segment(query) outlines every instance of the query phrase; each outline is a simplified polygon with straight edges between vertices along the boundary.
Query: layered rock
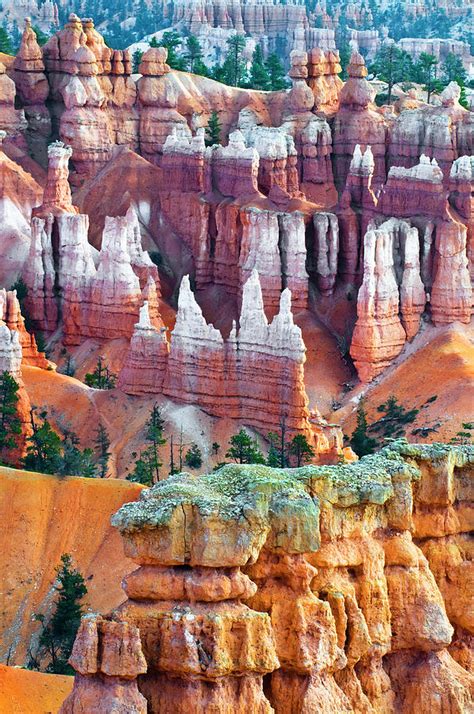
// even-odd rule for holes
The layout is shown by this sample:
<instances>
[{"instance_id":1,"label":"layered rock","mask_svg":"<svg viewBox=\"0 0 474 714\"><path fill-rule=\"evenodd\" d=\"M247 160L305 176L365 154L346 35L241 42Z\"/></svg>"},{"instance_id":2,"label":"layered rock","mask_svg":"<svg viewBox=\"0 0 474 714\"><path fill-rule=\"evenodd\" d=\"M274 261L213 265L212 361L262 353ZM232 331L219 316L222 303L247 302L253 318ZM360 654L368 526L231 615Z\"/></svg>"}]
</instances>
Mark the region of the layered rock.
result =
<instances>
[{"instance_id":1,"label":"layered rock","mask_svg":"<svg viewBox=\"0 0 474 714\"><path fill-rule=\"evenodd\" d=\"M36 340L34 334L27 332L25 325L25 321L21 312L20 304L17 298L16 290L10 291L3 289L0 292L0 320L3 321L12 333L18 334L19 341L21 346L22 358L23 364L38 367L45 369L51 369L52 365L46 358L44 353L38 351Z\"/></svg>"},{"instance_id":2,"label":"layered rock","mask_svg":"<svg viewBox=\"0 0 474 714\"><path fill-rule=\"evenodd\" d=\"M242 133L238 129L229 135L229 142L227 146L218 146L214 148L212 156L212 179L213 185L223 196L232 197L256 197L258 192L259 154L255 148L247 148Z\"/></svg>"},{"instance_id":3,"label":"layered rock","mask_svg":"<svg viewBox=\"0 0 474 714\"><path fill-rule=\"evenodd\" d=\"M174 400L197 405L212 415L231 417L265 432L277 429L283 417L290 433L304 431L314 440L319 451L330 451L331 445L323 427L317 430L318 436L314 435L309 419L308 401L304 386L304 374L305 348L300 329L294 324L291 309L291 292L286 288L281 295L279 312L269 325L264 310L262 292L258 272L254 270L244 286L239 330L234 326L228 340L224 341L221 333L206 321L190 287L189 276L184 277L180 289L176 323L171 335L169 354L165 335L149 325L147 311L143 312L140 323L136 325L129 352L119 380L120 387L127 393L163 393Z\"/></svg>"},{"instance_id":4,"label":"layered rock","mask_svg":"<svg viewBox=\"0 0 474 714\"><path fill-rule=\"evenodd\" d=\"M14 81L7 75L5 66L0 62L0 130L6 132L9 140L21 145L24 144L22 133L26 128L27 124L23 110L15 109L15 102L16 90Z\"/></svg>"},{"instance_id":5,"label":"layered rock","mask_svg":"<svg viewBox=\"0 0 474 714\"><path fill-rule=\"evenodd\" d=\"M374 163L374 183L379 186L385 179L386 173L385 158L388 124L382 115L377 111L373 102L376 92L366 79L367 71L363 57L355 51L351 57L348 72L349 76L340 93L340 108L335 117L333 129L333 143L334 169L336 185L341 191L344 186L356 144L364 147L371 146Z\"/></svg>"},{"instance_id":6,"label":"layered rock","mask_svg":"<svg viewBox=\"0 0 474 714\"><path fill-rule=\"evenodd\" d=\"M8 286L12 285L16 280L23 267L30 248L31 232L30 222L32 210L41 200L41 188L31 175L6 155L2 143L5 138L5 132L0 132L0 242L2 254L2 260L0 266L0 284Z\"/></svg>"},{"instance_id":7,"label":"layered rock","mask_svg":"<svg viewBox=\"0 0 474 714\"><path fill-rule=\"evenodd\" d=\"M126 554L140 566L123 583L128 600L108 618L84 617L70 660L77 672L73 692L61 712L73 712L99 692L106 713L115 709L116 684L110 673L122 678L127 667L136 707L135 675L150 712L248 711L299 714L306 711L427 713L438 708L451 714L473 708L474 678L447 652L454 633L449 618L458 619L457 596L446 583L436 545L445 548L447 530L461 542L469 527L467 513L472 504L472 490L468 476L474 462L472 447L420 446L399 442L352 465L325 467L308 466L290 472L261 466L229 465L198 479L187 474L176 475L142 493L139 501L123 506L111 521L122 533ZM469 565L467 559L456 571L457 587L463 592L468 587ZM108 672L96 654L101 637L111 666ZM469 614L462 621L472 627Z\"/></svg>"},{"instance_id":8,"label":"layered rock","mask_svg":"<svg viewBox=\"0 0 474 714\"><path fill-rule=\"evenodd\" d=\"M339 228L337 218L335 214L325 213L315 213L313 217L314 235L313 258L317 284L318 288L323 295L331 295L334 289L338 270L339 238Z\"/></svg>"},{"instance_id":9,"label":"layered rock","mask_svg":"<svg viewBox=\"0 0 474 714\"><path fill-rule=\"evenodd\" d=\"M31 239L29 253L22 273L22 277L27 287L27 294L25 298L25 306L34 329L47 332L51 332L56 329L58 320L58 308L55 290L56 277L51 237L52 233L53 218L50 216L43 219L34 216L31 221Z\"/></svg>"},{"instance_id":10,"label":"layered rock","mask_svg":"<svg viewBox=\"0 0 474 714\"><path fill-rule=\"evenodd\" d=\"M154 163L160 163L164 145L168 136L174 132L178 137L189 138L191 134L185 119L177 110L178 97L173 84L166 81L166 77L170 67L166 64L167 54L166 48L150 48L143 55L139 70L142 75L137 84L138 97L142 107L140 112L139 131L140 149L143 156Z\"/></svg>"},{"instance_id":11,"label":"layered rock","mask_svg":"<svg viewBox=\"0 0 474 714\"><path fill-rule=\"evenodd\" d=\"M163 384L168 362L169 347L164 326L157 328L150 320L148 303L146 300L140 309L139 322L135 325L128 352L118 378L117 387L128 394L139 395L153 393L161 393L163 389Z\"/></svg>"},{"instance_id":12,"label":"layered rock","mask_svg":"<svg viewBox=\"0 0 474 714\"><path fill-rule=\"evenodd\" d=\"M56 217L64 213L76 214L77 210L72 203L71 189L68 181L69 175L69 161L73 152L71 148L59 141L51 143L48 147L48 167L47 180L43 195L43 200L41 206L37 207L33 212L35 216L44 217L49 214Z\"/></svg>"},{"instance_id":13,"label":"layered rock","mask_svg":"<svg viewBox=\"0 0 474 714\"><path fill-rule=\"evenodd\" d=\"M306 247L304 214L298 212L291 213L279 213L278 218L280 235L279 242L281 260L282 288L290 288L294 309L306 309L308 302L308 274L306 270L306 260L307 254Z\"/></svg>"},{"instance_id":14,"label":"layered rock","mask_svg":"<svg viewBox=\"0 0 474 714\"><path fill-rule=\"evenodd\" d=\"M387 216L408 217L415 215L424 215L433 218L442 216L445 210L446 202L446 195L443 185L443 174L437 163L436 158L431 160L422 153L418 164L408 169L401 167L392 167L389 171L387 181L382 190L379 201L378 209Z\"/></svg>"},{"instance_id":15,"label":"layered rock","mask_svg":"<svg viewBox=\"0 0 474 714\"><path fill-rule=\"evenodd\" d=\"M253 270L258 271L265 307L270 311L275 311L278 307L282 287L281 276L282 271L279 247L279 225L277 213L255 209L248 209L240 213L240 220L242 224L242 234L239 258L239 281L242 291Z\"/></svg>"},{"instance_id":16,"label":"layered rock","mask_svg":"<svg viewBox=\"0 0 474 714\"><path fill-rule=\"evenodd\" d=\"M448 324L455 321L469 323L472 311L473 296L466 251L466 239L467 231L464 225L455 221L445 221L437 223L436 232L434 267L434 278L431 293L431 309L432 319L435 324Z\"/></svg>"},{"instance_id":17,"label":"layered rock","mask_svg":"<svg viewBox=\"0 0 474 714\"><path fill-rule=\"evenodd\" d=\"M357 319L352 338L350 353L356 367L359 377L363 381L369 381L382 372L401 351L407 337L399 317L399 294L394 267L394 236L390 226L385 224L378 229L373 228L366 233L364 239L364 268L363 281L358 293L357 310Z\"/></svg>"},{"instance_id":18,"label":"layered rock","mask_svg":"<svg viewBox=\"0 0 474 714\"><path fill-rule=\"evenodd\" d=\"M91 41L90 33L86 34L80 19L72 13L65 28L52 37L43 47L43 56L48 75L53 114L59 118L60 138L73 149L74 174L72 178L77 184L101 169L111 156L112 138L110 120L105 110L107 95L98 75L105 69L103 59L99 60L93 50L88 45ZM104 57L111 52L102 41Z\"/></svg>"},{"instance_id":19,"label":"layered rock","mask_svg":"<svg viewBox=\"0 0 474 714\"><path fill-rule=\"evenodd\" d=\"M30 18L26 18L21 43L13 64L13 77L16 88L17 97L23 107L28 124L27 137L29 148L34 158L44 163L46 144L51 131L51 121L49 113L45 105L49 92L49 87L45 72L45 68L41 49L37 41L36 34L32 28Z\"/></svg>"}]
</instances>

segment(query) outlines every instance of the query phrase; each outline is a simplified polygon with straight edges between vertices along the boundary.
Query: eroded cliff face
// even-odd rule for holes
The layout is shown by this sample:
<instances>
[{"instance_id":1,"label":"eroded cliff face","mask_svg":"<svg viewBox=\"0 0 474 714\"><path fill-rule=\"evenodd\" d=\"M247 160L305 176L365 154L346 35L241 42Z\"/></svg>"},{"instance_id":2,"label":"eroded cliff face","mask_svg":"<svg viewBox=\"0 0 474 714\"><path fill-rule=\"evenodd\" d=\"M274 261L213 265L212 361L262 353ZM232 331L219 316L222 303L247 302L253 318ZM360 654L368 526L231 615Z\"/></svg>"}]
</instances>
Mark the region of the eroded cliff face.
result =
<instances>
[{"instance_id":1,"label":"eroded cliff face","mask_svg":"<svg viewBox=\"0 0 474 714\"><path fill-rule=\"evenodd\" d=\"M468 542L472 518L473 447L418 446L399 441L354 465L277 470L266 467L229 465L208 476L177 475L141 494L140 500L123 506L111 521L122 533L126 553L139 567L123 581L128 600L109 617L85 616L70 660L77 672L74 689L60 711L67 714L99 705L107 713L126 700L129 712L268 712L371 712L378 714L441 711L451 713L469 712L473 706L474 688L470 647L474 624L468 602L472 570Z\"/></svg>"}]
</instances>

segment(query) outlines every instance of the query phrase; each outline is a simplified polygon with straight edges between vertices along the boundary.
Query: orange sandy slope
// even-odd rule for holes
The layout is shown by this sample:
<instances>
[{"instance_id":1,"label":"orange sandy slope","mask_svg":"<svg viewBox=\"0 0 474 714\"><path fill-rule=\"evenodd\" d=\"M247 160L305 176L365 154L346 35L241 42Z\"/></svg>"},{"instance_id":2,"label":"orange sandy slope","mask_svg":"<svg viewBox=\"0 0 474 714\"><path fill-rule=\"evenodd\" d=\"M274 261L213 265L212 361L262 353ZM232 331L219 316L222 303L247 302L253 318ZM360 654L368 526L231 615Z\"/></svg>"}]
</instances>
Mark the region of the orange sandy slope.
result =
<instances>
[{"instance_id":1,"label":"orange sandy slope","mask_svg":"<svg viewBox=\"0 0 474 714\"><path fill-rule=\"evenodd\" d=\"M71 690L73 683L73 677L46 674L0 665L0 713L5 714L56 714L64 700Z\"/></svg>"},{"instance_id":2,"label":"orange sandy slope","mask_svg":"<svg viewBox=\"0 0 474 714\"><path fill-rule=\"evenodd\" d=\"M117 480L88 479L76 477L62 478L0 467L0 567L2 596L0 600L0 661L21 664L25 663L29 646L37 637L38 623L31 620L34 612L48 613L51 609L55 569L63 553L70 553L75 564L85 578L88 590L85 600L86 606L95 611L105 612L124 601L124 595L120 585L122 577L137 566L124 557L120 535L110 526L110 517L125 502L136 500L141 490L139 485Z\"/></svg>"}]
</instances>

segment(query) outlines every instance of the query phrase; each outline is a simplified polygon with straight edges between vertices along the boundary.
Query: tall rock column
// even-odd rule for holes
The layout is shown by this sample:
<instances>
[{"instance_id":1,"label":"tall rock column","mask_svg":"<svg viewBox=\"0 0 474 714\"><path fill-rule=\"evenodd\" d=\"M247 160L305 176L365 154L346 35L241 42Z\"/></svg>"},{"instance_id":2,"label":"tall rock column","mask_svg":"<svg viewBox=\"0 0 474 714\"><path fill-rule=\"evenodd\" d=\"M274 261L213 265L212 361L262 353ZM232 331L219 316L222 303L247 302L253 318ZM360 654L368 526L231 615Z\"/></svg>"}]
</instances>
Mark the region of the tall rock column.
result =
<instances>
[{"instance_id":1,"label":"tall rock column","mask_svg":"<svg viewBox=\"0 0 474 714\"><path fill-rule=\"evenodd\" d=\"M473 295L466 252L466 244L467 228L462 224L453 220L451 221L439 221L436 226L436 232L433 285L431 291L431 312L433 321L436 325L443 324L448 324L455 321L469 323L472 312Z\"/></svg>"},{"instance_id":2,"label":"tall rock column","mask_svg":"<svg viewBox=\"0 0 474 714\"><path fill-rule=\"evenodd\" d=\"M45 68L41 49L37 41L37 37L31 25L31 20L27 17L25 21L25 27L19 49L13 64L13 75L17 92L17 96L23 107L28 125L26 136L30 151L34 158L41 164L45 163L46 146L48 138L51 132L51 120L48 110L45 105L49 92L49 87L45 72Z\"/></svg>"},{"instance_id":3,"label":"tall rock column","mask_svg":"<svg viewBox=\"0 0 474 714\"><path fill-rule=\"evenodd\" d=\"M167 366L169 347L164 326L158 328L151 323L147 300L140 309L139 322L135 325L128 352L118 378L117 387L127 394L141 395L146 394L160 394L163 390L163 384Z\"/></svg>"},{"instance_id":4,"label":"tall rock column","mask_svg":"<svg viewBox=\"0 0 474 714\"><path fill-rule=\"evenodd\" d=\"M358 295L357 310L357 320L352 338L350 353L353 359L360 379L364 382L370 381L384 370L401 351L406 339L406 335L399 318L399 293L394 269L393 252L393 232L381 228L367 231L364 240L364 278Z\"/></svg>"},{"instance_id":5,"label":"tall rock column","mask_svg":"<svg viewBox=\"0 0 474 714\"><path fill-rule=\"evenodd\" d=\"M338 268L339 240L339 226L336 214L326 213L316 213L313 215L314 237L313 254L314 266L318 288L323 295L331 295L334 289L336 281Z\"/></svg>"},{"instance_id":6,"label":"tall rock column","mask_svg":"<svg viewBox=\"0 0 474 714\"><path fill-rule=\"evenodd\" d=\"M292 304L295 309L306 309L308 302L308 274L306 270L306 259L307 255L305 237L305 224L304 215L298 211L290 213L279 213L278 218L280 234L279 244L280 248L282 279L282 287L290 289L292 297Z\"/></svg>"},{"instance_id":7,"label":"tall rock column","mask_svg":"<svg viewBox=\"0 0 474 714\"><path fill-rule=\"evenodd\" d=\"M178 309L175 326L171 335L168 367L163 390L166 395L179 401L198 405L210 413L220 415L226 412L223 401L226 385L224 366L224 343L221 333L211 325L207 324L191 290L189 276L184 276L181 283L178 301Z\"/></svg>"},{"instance_id":8,"label":"tall rock column","mask_svg":"<svg viewBox=\"0 0 474 714\"><path fill-rule=\"evenodd\" d=\"M59 141L51 143L48 147L48 169L46 185L44 191L42 205L34 209L34 215L43 217L49 214L56 216L66 213L75 214L79 211L73 206L71 191L69 183L69 161L72 155L72 148Z\"/></svg>"},{"instance_id":9,"label":"tall rock column","mask_svg":"<svg viewBox=\"0 0 474 714\"><path fill-rule=\"evenodd\" d=\"M305 347L299 327L294 324L291 308L291 293L287 288L281 293L279 311L269 325L265 315L263 299L258 272L254 269L244 286L241 311L236 339L236 359L241 420L263 431L276 431L284 418L289 432L305 431L311 439L309 420L308 400L304 385Z\"/></svg>"},{"instance_id":10,"label":"tall rock column","mask_svg":"<svg viewBox=\"0 0 474 714\"><path fill-rule=\"evenodd\" d=\"M31 223L31 239L29 253L23 269L22 276L28 290L25 300L25 306L34 329L52 333L56 329L58 320L58 306L55 291L55 282L56 278L53 253L53 248L51 239L53 223L53 217L50 215L45 218L33 217Z\"/></svg>"},{"instance_id":11,"label":"tall rock column","mask_svg":"<svg viewBox=\"0 0 474 714\"><path fill-rule=\"evenodd\" d=\"M239 260L240 290L244 286L253 270L258 270L265 306L269 311L275 311L278 307L282 283L281 276L282 272L279 248L279 232L278 213L269 211L263 211L255 208L251 208L240 212L240 218L243 226Z\"/></svg>"},{"instance_id":12,"label":"tall rock column","mask_svg":"<svg viewBox=\"0 0 474 714\"><path fill-rule=\"evenodd\" d=\"M35 336L26 330L25 323L17 296L16 290L10 291L3 289L0 292L0 318L12 332L18 333L20 343L22 350L22 360L23 364L29 365L46 369L51 369L52 365L46 358L44 353L38 351Z\"/></svg>"}]
</instances>

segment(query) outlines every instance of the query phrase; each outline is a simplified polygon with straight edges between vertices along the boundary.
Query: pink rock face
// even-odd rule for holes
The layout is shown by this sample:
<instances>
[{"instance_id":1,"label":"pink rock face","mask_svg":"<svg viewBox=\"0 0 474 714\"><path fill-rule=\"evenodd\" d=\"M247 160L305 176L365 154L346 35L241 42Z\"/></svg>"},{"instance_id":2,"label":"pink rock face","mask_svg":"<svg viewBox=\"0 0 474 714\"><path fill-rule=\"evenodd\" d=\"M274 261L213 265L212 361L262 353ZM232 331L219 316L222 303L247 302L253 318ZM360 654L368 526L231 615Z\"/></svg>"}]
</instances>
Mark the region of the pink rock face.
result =
<instances>
[{"instance_id":1,"label":"pink rock face","mask_svg":"<svg viewBox=\"0 0 474 714\"><path fill-rule=\"evenodd\" d=\"M16 291L7 291L4 289L0 291L0 320L4 322L13 334L13 332L18 334L22 352L22 363L28 365L38 367L45 369L51 368L51 364L46 358L44 353L38 351L35 336L27 332L24 319L22 315L20 305L16 295Z\"/></svg>"},{"instance_id":2,"label":"pink rock face","mask_svg":"<svg viewBox=\"0 0 474 714\"><path fill-rule=\"evenodd\" d=\"M280 236L279 241L281 258L282 286L291 290L293 309L306 309L308 302L308 274L306 270L306 258L305 225L304 214L297 212L292 213L280 213L278 217Z\"/></svg>"},{"instance_id":3,"label":"pink rock face","mask_svg":"<svg viewBox=\"0 0 474 714\"><path fill-rule=\"evenodd\" d=\"M49 214L56 216L66 213L72 214L77 213L77 209L72 204L72 200L71 191L68 179L69 177L69 160L73 152L71 148L58 141L49 145L48 150L48 170L46 188L45 186L42 205L34 209L34 215L44 217Z\"/></svg>"},{"instance_id":4,"label":"pink rock face","mask_svg":"<svg viewBox=\"0 0 474 714\"><path fill-rule=\"evenodd\" d=\"M35 329L47 332L56 330L58 318L58 308L54 289L55 283L55 273L52 243L51 239L53 222L53 216L47 216L44 220L34 216L31 222L31 240L29 254L23 270L22 275L28 290L25 300L25 305L32 324Z\"/></svg>"},{"instance_id":5,"label":"pink rock face","mask_svg":"<svg viewBox=\"0 0 474 714\"><path fill-rule=\"evenodd\" d=\"M348 69L349 77L340 93L340 108L334 120L333 135L333 145L335 180L338 188L343 189L356 145L371 146L374 164L374 181L378 186L384 181L386 176L385 163L386 144L388 132L388 123L376 109L373 103L375 91L365 78L367 71L362 56L356 52L351 55L351 61Z\"/></svg>"},{"instance_id":6,"label":"pink rock face","mask_svg":"<svg viewBox=\"0 0 474 714\"><path fill-rule=\"evenodd\" d=\"M11 374L16 379L21 379L22 350L20 340L20 334L16 331L11 331L6 324L0 322L0 373L7 372Z\"/></svg>"},{"instance_id":7,"label":"pink rock face","mask_svg":"<svg viewBox=\"0 0 474 714\"><path fill-rule=\"evenodd\" d=\"M466 227L457 221L443 221L437 223L436 232L434 267L434 279L431 294L431 304L432 320L436 325L449 323L457 321L469 323L472 312L472 290L468 267L468 262L466 252Z\"/></svg>"},{"instance_id":8,"label":"pink rock face","mask_svg":"<svg viewBox=\"0 0 474 714\"><path fill-rule=\"evenodd\" d=\"M394 269L393 254L393 233L388 226L379 229L369 230L364 238L364 272L362 285L359 291L357 306L357 321L354 329L350 351L360 379L364 382L370 381L384 370L401 351L406 339L406 335L399 318L399 293Z\"/></svg>"},{"instance_id":9,"label":"pink rock face","mask_svg":"<svg viewBox=\"0 0 474 714\"><path fill-rule=\"evenodd\" d=\"M258 271L265 306L270 311L277 311L282 287L281 275L282 271L279 247L279 226L277 213L255 209L250 209L240 212L240 218L243 226L239 260L239 274L240 290L243 291L245 285L253 270Z\"/></svg>"},{"instance_id":10,"label":"pink rock face","mask_svg":"<svg viewBox=\"0 0 474 714\"><path fill-rule=\"evenodd\" d=\"M389 171L387 181L382 191L379 201L378 209L387 216L408 217L415 215L423 215L435 218L443 215L446 204L446 195L443 186L443 174L435 159L430 160L427 156L421 155L419 164L409 169L401 167L392 167Z\"/></svg>"},{"instance_id":11,"label":"pink rock face","mask_svg":"<svg viewBox=\"0 0 474 714\"><path fill-rule=\"evenodd\" d=\"M242 133L237 130L229 136L228 147L218 146L213 150L212 159L212 180L215 187L223 196L234 197L257 197L259 193L258 186L259 155L256 149L246 147Z\"/></svg>"},{"instance_id":12,"label":"pink rock face","mask_svg":"<svg viewBox=\"0 0 474 714\"><path fill-rule=\"evenodd\" d=\"M158 394L163 391L163 384L168 362L169 347L164 326L159 329L153 325L150 319L147 300L140 310L140 318L134 329L129 348L124 364L119 374L117 387L128 394L140 395L153 393Z\"/></svg>"},{"instance_id":13,"label":"pink rock face","mask_svg":"<svg viewBox=\"0 0 474 714\"><path fill-rule=\"evenodd\" d=\"M472 157L468 156L463 156L453 162L451 170L449 182L449 202L458 212L462 220L466 222L467 232L467 254L471 279L474 280L474 218L472 196L473 168Z\"/></svg>"},{"instance_id":14,"label":"pink rock face","mask_svg":"<svg viewBox=\"0 0 474 714\"><path fill-rule=\"evenodd\" d=\"M293 432L302 430L311 435L312 431L309 422L308 400L304 388L304 373L305 349L300 330L293 322L290 291L286 290L282 293L279 312L269 325L263 307L263 300L258 273L254 270L244 287L239 329L234 328L225 344L219 331L207 324L191 292L188 278L184 278L181 286L176 324L171 336L170 352L163 390L166 395L176 400L198 405L206 411L217 416L230 416L265 432L277 429L281 419L285 417L288 429Z\"/></svg>"},{"instance_id":15,"label":"pink rock face","mask_svg":"<svg viewBox=\"0 0 474 714\"><path fill-rule=\"evenodd\" d=\"M23 110L19 110L15 109L15 100L16 90L14 81L6 74L6 67L0 62L0 130L4 131L17 142L25 143L21 134L26 128L27 124Z\"/></svg>"},{"instance_id":16,"label":"pink rock face","mask_svg":"<svg viewBox=\"0 0 474 714\"><path fill-rule=\"evenodd\" d=\"M335 214L322 213L315 213L313 217L314 233L314 244L313 248L317 282L318 288L323 295L331 295L334 288L337 274L338 264L339 242L339 228L337 218Z\"/></svg>"}]
</instances>

